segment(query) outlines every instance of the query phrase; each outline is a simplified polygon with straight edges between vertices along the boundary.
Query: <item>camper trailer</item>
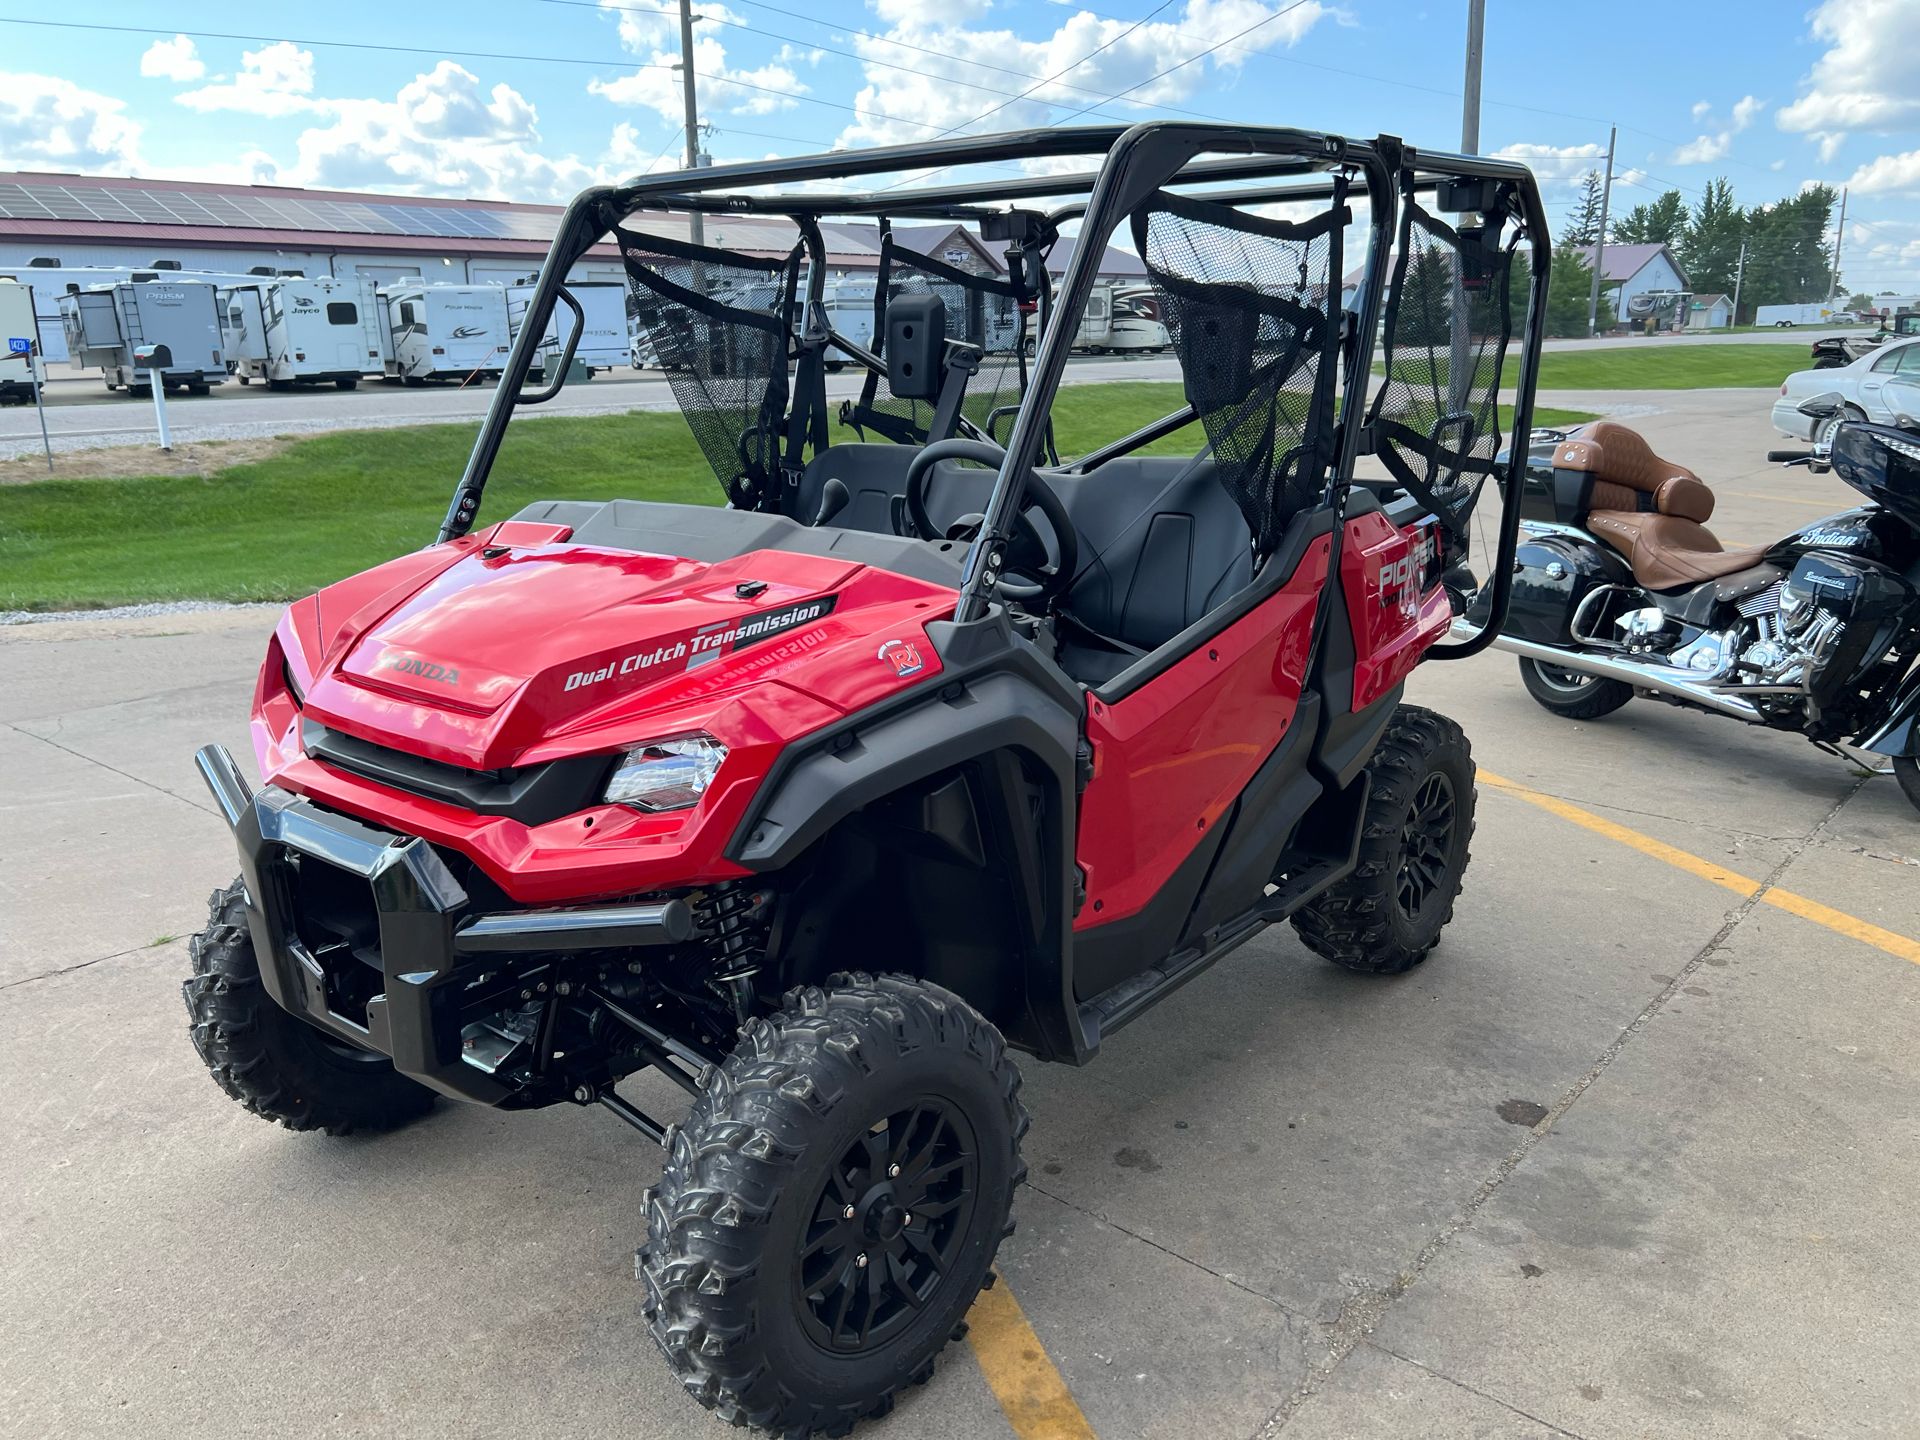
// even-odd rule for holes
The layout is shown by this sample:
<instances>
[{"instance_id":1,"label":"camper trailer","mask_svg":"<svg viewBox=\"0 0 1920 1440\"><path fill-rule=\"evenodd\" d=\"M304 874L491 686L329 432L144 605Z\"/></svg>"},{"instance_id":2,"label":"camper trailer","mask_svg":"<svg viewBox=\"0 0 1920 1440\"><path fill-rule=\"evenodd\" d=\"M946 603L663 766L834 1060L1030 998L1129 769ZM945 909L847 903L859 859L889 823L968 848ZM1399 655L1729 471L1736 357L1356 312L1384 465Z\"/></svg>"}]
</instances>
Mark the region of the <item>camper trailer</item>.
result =
<instances>
[{"instance_id":1,"label":"camper trailer","mask_svg":"<svg viewBox=\"0 0 1920 1440\"><path fill-rule=\"evenodd\" d=\"M162 384L203 394L226 378L223 338L216 287L206 282L153 280L138 284L131 281L68 292L60 298L60 307L69 360L75 368L101 368L109 391L123 387L135 393L147 393L151 371L135 361L134 350L145 345L164 345L171 359L162 367Z\"/></svg>"},{"instance_id":2,"label":"camper trailer","mask_svg":"<svg viewBox=\"0 0 1920 1440\"><path fill-rule=\"evenodd\" d=\"M567 289L581 305L585 325L574 357L591 375L629 361L631 350L625 286L619 282L593 281L569 281ZM534 367L544 373L548 363L563 354L574 327L573 313L563 304L555 306ZM517 337L533 287L531 281L509 287L509 317L513 334Z\"/></svg>"},{"instance_id":3,"label":"camper trailer","mask_svg":"<svg viewBox=\"0 0 1920 1440\"><path fill-rule=\"evenodd\" d=\"M1170 334L1158 314L1158 300L1151 286L1100 282L1093 287L1076 331L1074 350L1086 353L1157 353L1171 346Z\"/></svg>"},{"instance_id":4,"label":"camper trailer","mask_svg":"<svg viewBox=\"0 0 1920 1440\"><path fill-rule=\"evenodd\" d=\"M320 277L309 279L261 279L220 289L230 368L243 385L258 379L274 389L291 389L294 385L332 383L340 389L354 389L363 374L384 372L382 304L371 279Z\"/></svg>"},{"instance_id":5,"label":"camper trailer","mask_svg":"<svg viewBox=\"0 0 1920 1440\"><path fill-rule=\"evenodd\" d=\"M511 342L507 288L499 285L426 285L398 284L386 292L386 309L392 348L384 363L386 378L419 386L433 380L497 379L505 364Z\"/></svg>"},{"instance_id":6,"label":"camper trailer","mask_svg":"<svg viewBox=\"0 0 1920 1440\"><path fill-rule=\"evenodd\" d=\"M0 403L33 402L36 377L43 378L42 360L39 354L39 331L31 286L0 278L0 337L9 343L0 353ZM29 341L33 348L23 354L15 349L16 341Z\"/></svg>"},{"instance_id":7,"label":"camper trailer","mask_svg":"<svg viewBox=\"0 0 1920 1440\"><path fill-rule=\"evenodd\" d=\"M69 292L125 282L143 283L158 280L202 281L222 285L250 280L256 275L224 272L189 271L163 266L132 267L98 266L59 266L33 264L0 269L0 280L11 278L32 288L42 338L44 359L53 362L70 362L61 315L61 297Z\"/></svg>"}]
</instances>

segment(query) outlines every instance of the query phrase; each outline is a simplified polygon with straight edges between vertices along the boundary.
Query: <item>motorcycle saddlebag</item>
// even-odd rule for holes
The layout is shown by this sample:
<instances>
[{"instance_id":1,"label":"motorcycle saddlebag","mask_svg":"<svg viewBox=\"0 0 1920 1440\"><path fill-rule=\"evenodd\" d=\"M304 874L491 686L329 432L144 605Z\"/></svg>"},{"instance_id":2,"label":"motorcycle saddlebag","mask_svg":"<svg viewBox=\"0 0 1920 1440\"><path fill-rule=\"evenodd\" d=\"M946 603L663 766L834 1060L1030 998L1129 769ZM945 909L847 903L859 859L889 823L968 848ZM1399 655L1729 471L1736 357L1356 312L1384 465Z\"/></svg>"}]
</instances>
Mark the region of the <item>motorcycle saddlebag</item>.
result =
<instances>
[{"instance_id":1,"label":"motorcycle saddlebag","mask_svg":"<svg viewBox=\"0 0 1920 1440\"><path fill-rule=\"evenodd\" d=\"M1632 586L1631 570L1622 558L1594 542L1575 537L1550 534L1522 537L1515 553L1513 582L1505 632L1516 637L1547 644L1566 644L1572 639L1570 624L1582 600L1597 587L1610 584Z\"/></svg>"}]
</instances>

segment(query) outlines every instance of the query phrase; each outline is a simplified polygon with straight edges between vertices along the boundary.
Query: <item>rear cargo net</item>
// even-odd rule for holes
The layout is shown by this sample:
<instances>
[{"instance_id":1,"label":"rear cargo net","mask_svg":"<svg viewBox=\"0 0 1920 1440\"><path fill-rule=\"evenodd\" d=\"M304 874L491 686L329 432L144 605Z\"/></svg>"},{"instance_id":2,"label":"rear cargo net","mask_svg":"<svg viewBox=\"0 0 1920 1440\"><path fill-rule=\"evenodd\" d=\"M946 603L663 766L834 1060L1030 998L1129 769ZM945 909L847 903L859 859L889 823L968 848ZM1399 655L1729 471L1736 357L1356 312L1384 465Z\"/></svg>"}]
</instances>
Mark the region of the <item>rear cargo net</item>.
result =
<instances>
[{"instance_id":1,"label":"rear cargo net","mask_svg":"<svg viewBox=\"0 0 1920 1440\"><path fill-rule=\"evenodd\" d=\"M1410 196L1404 198L1397 258L1385 309L1383 339L1384 378L1367 414L1374 452L1393 479L1430 508L1455 539L1466 540L1469 521L1501 443L1497 400L1510 325L1512 249L1498 246L1498 229L1458 231L1425 211Z\"/></svg>"},{"instance_id":2,"label":"rear cargo net","mask_svg":"<svg viewBox=\"0 0 1920 1440\"><path fill-rule=\"evenodd\" d=\"M1293 515L1322 501L1333 456L1342 236L1350 212L1337 199L1327 212L1306 222L1291 223L1161 191L1132 214L1132 229L1181 365L1185 392L1211 444L1219 479L1242 512L1261 556L1271 553Z\"/></svg>"},{"instance_id":3,"label":"rear cargo net","mask_svg":"<svg viewBox=\"0 0 1920 1440\"><path fill-rule=\"evenodd\" d=\"M994 420L994 411L1017 406L1025 390L1026 297L1015 281L977 275L897 244L890 233L883 239L875 296L874 349L883 359L887 305L901 295L933 294L944 304L946 338L980 350L979 369L970 381L960 413L984 435L992 424L1002 440L1007 433L1006 415ZM869 372L859 400L842 417L849 423L903 444L924 444L935 407L933 401L898 398L888 390L884 373Z\"/></svg>"},{"instance_id":4,"label":"rear cargo net","mask_svg":"<svg viewBox=\"0 0 1920 1440\"><path fill-rule=\"evenodd\" d=\"M650 235L619 231L638 329L662 369L699 446L734 504L749 509L775 485L789 388L788 372L790 323L803 252L798 247L784 260L763 260Z\"/></svg>"}]
</instances>

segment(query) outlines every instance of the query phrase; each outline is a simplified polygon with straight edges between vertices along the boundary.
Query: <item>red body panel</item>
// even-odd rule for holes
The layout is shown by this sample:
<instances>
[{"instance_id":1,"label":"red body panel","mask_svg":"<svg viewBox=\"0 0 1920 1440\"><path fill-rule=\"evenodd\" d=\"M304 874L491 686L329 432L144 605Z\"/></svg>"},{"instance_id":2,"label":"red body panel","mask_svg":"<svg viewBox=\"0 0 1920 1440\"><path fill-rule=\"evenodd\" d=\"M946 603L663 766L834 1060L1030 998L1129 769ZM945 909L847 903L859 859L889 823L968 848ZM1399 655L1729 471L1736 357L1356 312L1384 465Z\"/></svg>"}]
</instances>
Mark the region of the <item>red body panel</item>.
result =
<instances>
[{"instance_id":1,"label":"red body panel","mask_svg":"<svg viewBox=\"0 0 1920 1440\"><path fill-rule=\"evenodd\" d=\"M425 837L469 856L516 901L551 903L699 884L743 873L721 854L750 799L785 746L892 693L938 676L942 667L923 626L951 615L956 595L944 587L840 561L767 550L714 563L559 544L552 526L508 526L395 560L293 605L282 618L256 696L252 738L263 779L396 830ZM360 778L306 757L298 733L302 715L343 733L465 769L493 770L621 749L648 740L701 731L729 747L718 777L698 807L659 816L610 805L535 827L464 810ZM287 676L304 698L296 707Z\"/></svg>"},{"instance_id":2,"label":"red body panel","mask_svg":"<svg viewBox=\"0 0 1920 1440\"><path fill-rule=\"evenodd\" d=\"M1327 573L1330 539L1316 540L1285 587L1202 647L1115 704L1092 700L1086 725L1093 748L1094 776L1081 799L1076 855L1086 877L1087 899L1074 923L1080 930L1133 915L1144 908L1238 795L1291 723L1305 682L1313 613Z\"/></svg>"},{"instance_id":3,"label":"red body panel","mask_svg":"<svg viewBox=\"0 0 1920 1440\"><path fill-rule=\"evenodd\" d=\"M1347 527L1341 562L1342 588L1356 646L1351 710L1359 712L1406 679L1429 647L1445 636L1453 619L1450 603L1434 572L1436 552L1430 531L1421 524L1397 530L1385 516L1376 512L1356 517Z\"/></svg>"}]
</instances>

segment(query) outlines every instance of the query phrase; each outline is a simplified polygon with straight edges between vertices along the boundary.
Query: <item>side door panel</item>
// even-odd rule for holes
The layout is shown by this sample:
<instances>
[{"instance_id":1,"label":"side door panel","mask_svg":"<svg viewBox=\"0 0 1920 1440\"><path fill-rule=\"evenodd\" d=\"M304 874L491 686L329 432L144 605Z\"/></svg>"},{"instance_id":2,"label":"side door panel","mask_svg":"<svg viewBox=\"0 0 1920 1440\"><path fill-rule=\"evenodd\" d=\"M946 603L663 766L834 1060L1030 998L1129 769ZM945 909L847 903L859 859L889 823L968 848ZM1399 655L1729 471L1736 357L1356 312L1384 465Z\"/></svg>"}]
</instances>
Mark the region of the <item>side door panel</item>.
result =
<instances>
[{"instance_id":1,"label":"side door panel","mask_svg":"<svg viewBox=\"0 0 1920 1440\"><path fill-rule=\"evenodd\" d=\"M1295 572L1276 593L1146 684L1114 703L1089 696L1087 727L1094 772L1079 806L1076 852L1087 894L1074 925L1078 933L1133 920L1158 919L1142 932L1176 938L1206 870L1204 859L1187 864L1294 722L1306 677L1315 605L1327 578L1330 537L1313 540ZM1123 977L1110 962L1076 974L1076 988L1084 997ZM1135 971L1166 956L1146 940L1129 959Z\"/></svg>"}]
</instances>

